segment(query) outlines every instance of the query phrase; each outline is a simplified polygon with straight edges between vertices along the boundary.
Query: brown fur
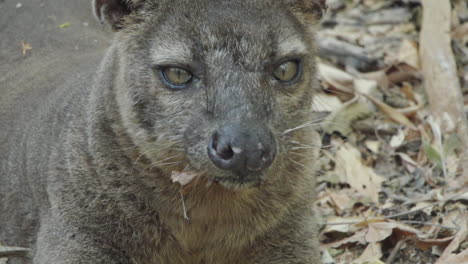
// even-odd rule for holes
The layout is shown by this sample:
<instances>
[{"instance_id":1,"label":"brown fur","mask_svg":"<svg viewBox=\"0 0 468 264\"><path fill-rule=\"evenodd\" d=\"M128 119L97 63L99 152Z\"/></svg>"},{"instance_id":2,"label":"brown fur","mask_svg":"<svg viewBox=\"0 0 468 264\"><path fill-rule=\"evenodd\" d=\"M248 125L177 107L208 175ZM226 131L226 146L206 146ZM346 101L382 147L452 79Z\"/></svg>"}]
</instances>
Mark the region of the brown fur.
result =
<instances>
[{"instance_id":1,"label":"brown fur","mask_svg":"<svg viewBox=\"0 0 468 264\"><path fill-rule=\"evenodd\" d=\"M96 0L93 6L98 17L110 24L117 32L93 83L89 81L94 71L84 71L58 85L56 89L35 98L34 109L3 109L2 123L15 119L11 129L0 133L1 151L10 155L1 157L2 178L6 175L7 187L0 187L0 204L5 212L21 212L34 205L38 208L31 213L33 234L23 235L13 232L13 238L3 238L10 233L0 230L0 238L17 245L31 247L32 263L84 263L233 264L248 263L267 264L319 263L319 251L311 205L314 186L314 164L321 140L310 126L294 129L310 121L312 100L315 90L315 49L311 27L317 20L323 1L231 0L181 0L176 2L167 0L112 1ZM271 129L278 146L276 159L270 167L246 180L231 172L220 169L210 162L206 152L207 143L214 131L227 124L241 125L247 121L264 123ZM162 60L190 67L201 79L182 92L170 90L162 82L155 67ZM284 85L271 78L270 74L285 55L302 60L302 75L297 83ZM11 207L8 200L19 199L18 193L7 191L15 188L17 182L28 187L35 197L24 202L20 209ZM199 176L184 188L170 179L173 171L188 171ZM24 220L19 213L13 222L0 216L0 226L12 227ZM278 50L285 41L296 44L305 50ZM14 131L26 131L24 135Z\"/></svg>"}]
</instances>

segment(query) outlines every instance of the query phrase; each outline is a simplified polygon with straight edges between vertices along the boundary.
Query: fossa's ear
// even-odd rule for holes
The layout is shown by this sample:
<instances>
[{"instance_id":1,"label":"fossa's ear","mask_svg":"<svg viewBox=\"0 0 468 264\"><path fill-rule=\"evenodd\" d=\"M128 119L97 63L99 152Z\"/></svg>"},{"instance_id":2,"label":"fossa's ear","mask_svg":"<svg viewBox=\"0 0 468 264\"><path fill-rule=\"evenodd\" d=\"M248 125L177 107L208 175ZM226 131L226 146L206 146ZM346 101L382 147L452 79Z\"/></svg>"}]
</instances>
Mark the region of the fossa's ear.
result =
<instances>
[{"instance_id":1,"label":"fossa's ear","mask_svg":"<svg viewBox=\"0 0 468 264\"><path fill-rule=\"evenodd\" d=\"M122 21L124 17L132 12L136 6L141 1L137 0L92 0L94 14L101 23L106 23L110 25L113 30L120 30L123 26Z\"/></svg>"},{"instance_id":2,"label":"fossa's ear","mask_svg":"<svg viewBox=\"0 0 468 264\"><path fill-rule=\"evenodd\" d=\"M318 23L325 13L328 7L326 4L326 0L287 0L292 12L298 16L301 21L305 24L314 24Z\"/></svg>"}]
</instances>

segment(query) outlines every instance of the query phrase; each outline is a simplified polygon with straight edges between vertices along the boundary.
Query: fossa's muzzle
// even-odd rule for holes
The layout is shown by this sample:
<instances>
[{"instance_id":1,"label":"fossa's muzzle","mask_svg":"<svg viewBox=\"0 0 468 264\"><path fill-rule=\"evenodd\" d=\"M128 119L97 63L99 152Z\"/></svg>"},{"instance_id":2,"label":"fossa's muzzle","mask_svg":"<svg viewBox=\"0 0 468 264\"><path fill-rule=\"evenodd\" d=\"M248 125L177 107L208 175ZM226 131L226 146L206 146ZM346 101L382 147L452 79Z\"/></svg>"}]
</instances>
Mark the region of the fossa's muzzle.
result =
<instances>
[{"instance_id":1,"label":"fossa's muzzle","mask_svg":"<svg viewBox=\"0 0 468 264\"><path fill-rule=\"evenodd\" d=\"M254 121L246 122L228 125L221 128L213 134L208 146L208 155L213 163L218 167L222 169L231 171L240 176L244 177L252 173L257 173L269 167L272 163L276 154L276 143L272 133L266 125Z\"/></svg>"}]
</instances>

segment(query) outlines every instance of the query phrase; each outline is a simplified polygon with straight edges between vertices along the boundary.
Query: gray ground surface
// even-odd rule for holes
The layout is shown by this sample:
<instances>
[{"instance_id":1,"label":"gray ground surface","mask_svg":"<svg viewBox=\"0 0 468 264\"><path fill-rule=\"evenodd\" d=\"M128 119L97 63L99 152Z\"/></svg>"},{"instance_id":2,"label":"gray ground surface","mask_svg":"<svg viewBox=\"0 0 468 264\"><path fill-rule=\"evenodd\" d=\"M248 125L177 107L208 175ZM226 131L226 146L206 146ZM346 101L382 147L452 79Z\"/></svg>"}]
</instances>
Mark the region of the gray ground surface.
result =
<instances>
[{"instance_id":1,"label":"gray ground surface","mask_svg":"<svg viewBox=\"0 0 468 264\"><path fill-rule=\"evenodd\" d=\"M68 59L68 57L91 52L106 47L111 36L96 20L91 13L91 0L76 0L72 1L66 0L0 0L0 83L11 82L22 74L37 70L52 60L56 60L59 64ZM24 57L22 53L22 42L31 44L32 48ZM60 28L59 25L69 22L70 26L66 28ZM17 8L20 2L21 7Z\"/></svg>"},{"instance_id":2,"label":"gray ground surface","mask_svg":"<svg viewBox=\"0 0 468 264\"><path fill-rule=\"evenodd\" d=\"M0 0L0 133L0 145L6 149L16 144L21 144L18 140L36 132L18 128L27 127L28 123L34 122L35 113L45 108L52 102L58 102L65 101L66 93L65 87L70 84L70 80L87 79L77 82L88 86L91 82L92 76L109 45L112 35L106 28L98 23L91 13L91 0ZM37 223L34 216L36 209L32 188L22 181L6 175L10 184L0 183L0 223L6 226L16 226L12 229L0 227L0 241L8 245L29 247L30 242L35 239L33 233L37 232ZM24 55L22 51L22 42L30 44L32 48ZM17 159L10 153L0 153L0 159ZM26 204L26 211L17 210L18 204ZM5 197L9 190L4 188L12 188L16 191ZM60 28L63 23L69 23L70 27ZM18 258L19 263L27 263L22 260ZM32 234L29 236L23 236L19 234ZM6 199L8 203L2 204ZM1 137L2 133L7 137Z\"/></svg>"}]
</instances>

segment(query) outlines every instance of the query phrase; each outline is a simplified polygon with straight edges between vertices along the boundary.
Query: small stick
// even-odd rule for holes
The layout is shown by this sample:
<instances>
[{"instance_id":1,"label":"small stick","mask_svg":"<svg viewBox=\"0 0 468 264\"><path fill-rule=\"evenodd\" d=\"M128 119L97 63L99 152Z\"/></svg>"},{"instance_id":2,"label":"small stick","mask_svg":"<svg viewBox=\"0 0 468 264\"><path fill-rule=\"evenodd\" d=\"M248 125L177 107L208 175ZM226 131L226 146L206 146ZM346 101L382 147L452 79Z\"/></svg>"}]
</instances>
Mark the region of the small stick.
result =
<instances>
[{"instance_id":1,"label":"small stick","mask_svg":"<svg viewBox=\"0 0 468 264\"><path fill-rule=\"evenodd\" d=\"M30 249L18 247L4 247L0 246L0 258L22 257L26 256L28 254L29 250Z\"/></svg>"},{"instance_id":2,"label":"small stick","mask_svg":"<svg viewBox=\"0 0 468 264\"><path fill-rule=\"evenodd\" d=\"M405 244L407 240L411 239L412 238L408 238L398 241L394 249L393 249L386 262L386 264L392 264L395 259L398 253L404 245Z\"/></svg>"},{"instance_id":3,"label":"small stick","mask_svg":"<svg viewBox=\"0 0 468 264\"><path fill-rule=\"evenodd\" d=\"M349 225L358 224L364 222L370 222L382 220L388 220L402 216L407 215L418 212L430 207L437 205L437 204L449 201L461 196L462 196L468 193L468 191L464 191L466 192L459 193L441 201L434 202L427 206L414 210L388 216L379 217L366 219L365 221L354 221L335 223L323 223L323 225L333 226L334 225ZM402 223L413 224L419 224L439 227L447 229L458 230L455 228L441 225L416 221L401 221Z\"/></svg>"},{"instance_id":4,"label":"small stick","mask_svg":"<svg viewBox=\"0 0 468 264\"><path fill-rule=\"evenodd\" d=\"M188 216L185 204L184 197L182 191L182 190L179 192L181 196L181 198L183 211L184 219L185 220L188 222L190 221L190 218Z\"/></svg>"},{"instance_id":5,"label":"small stick","mask_svg":"<svg viewBox=\"0 0 468 264\"><path fill-rule=\"evenodd\" d=\"M396 218L402 216L407 215L418 212L422 211L425 209L429 208L438 204L452 200L458 197L460 197L468 193L468 191L464 191L464 192L454 195L453 196L443 200L435 202L421 208L410 211L400 213L384 217L386 218L384 219L389 219Z\"/></svg>"}]
</instances>

